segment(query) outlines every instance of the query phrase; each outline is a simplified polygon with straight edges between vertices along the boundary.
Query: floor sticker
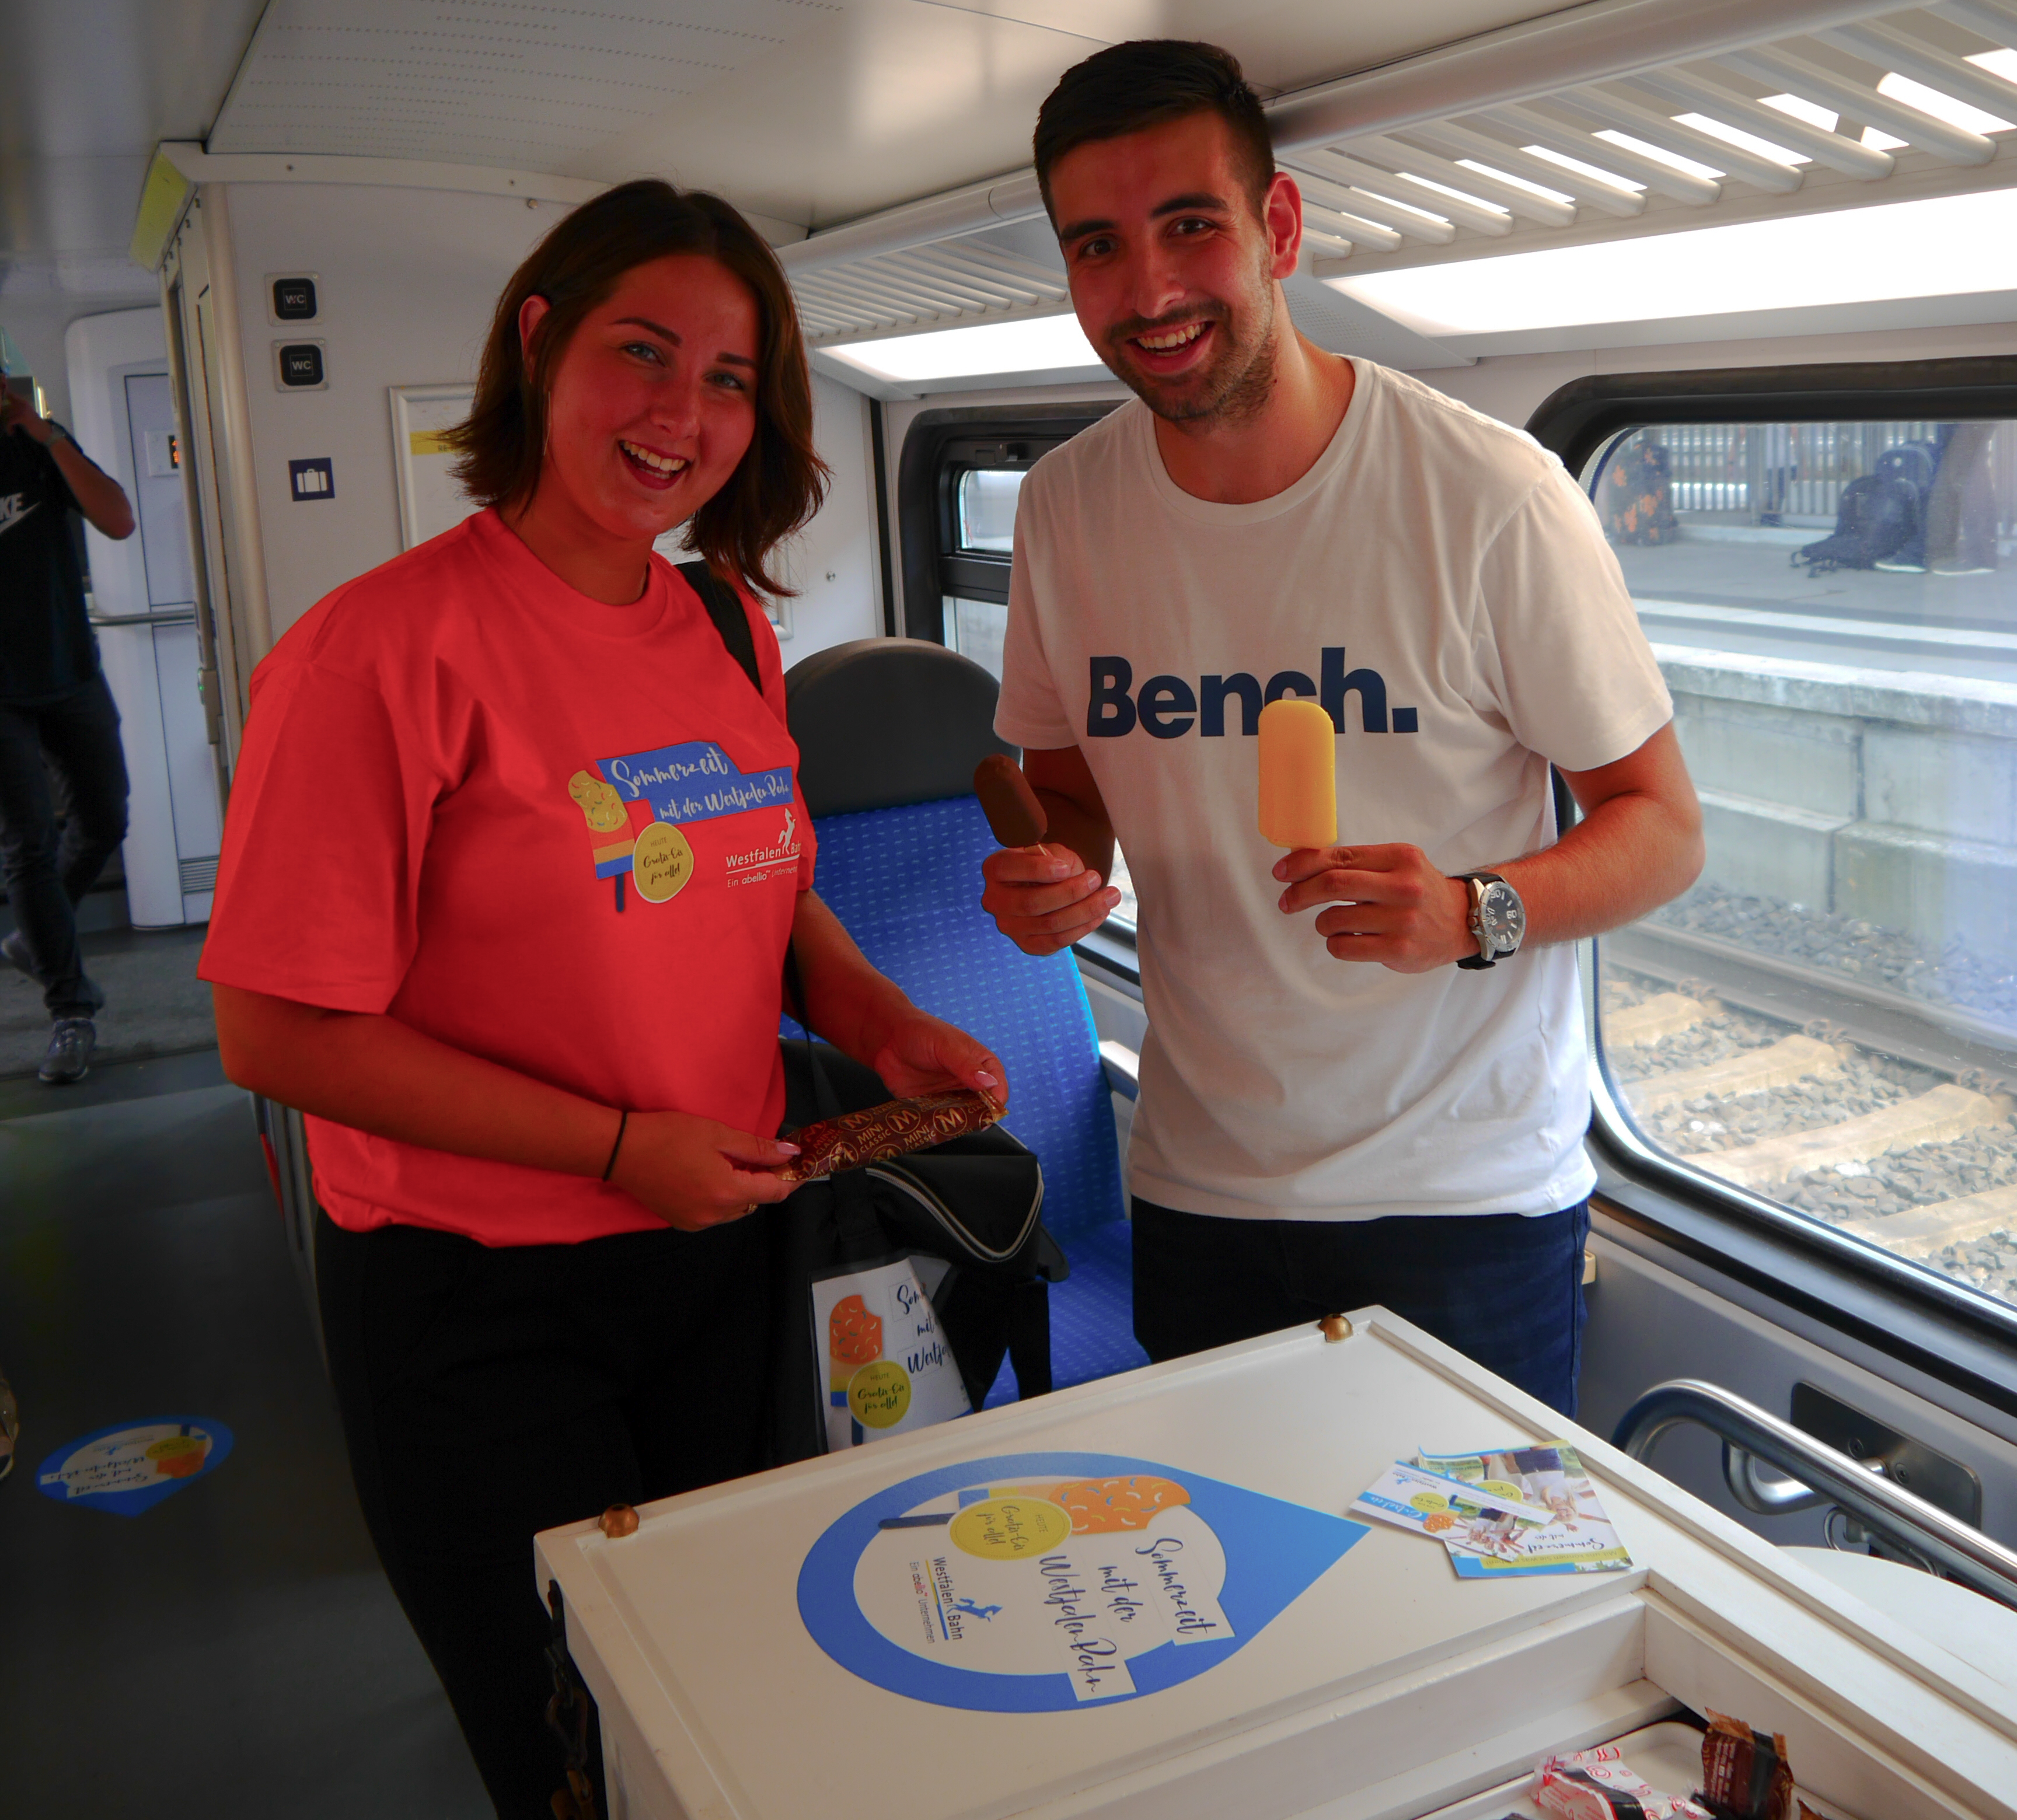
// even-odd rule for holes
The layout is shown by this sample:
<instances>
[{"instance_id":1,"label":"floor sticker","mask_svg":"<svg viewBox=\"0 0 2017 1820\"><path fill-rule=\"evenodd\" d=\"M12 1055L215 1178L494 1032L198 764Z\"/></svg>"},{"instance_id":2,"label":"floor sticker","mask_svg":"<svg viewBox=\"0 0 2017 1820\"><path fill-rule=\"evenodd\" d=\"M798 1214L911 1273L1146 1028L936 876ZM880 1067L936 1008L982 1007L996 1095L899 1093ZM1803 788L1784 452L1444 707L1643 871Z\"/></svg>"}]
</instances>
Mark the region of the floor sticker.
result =
<instances>
[{"instance_id":1,"label":"floor sticker","mask_svg":"<svg viewBox=\"0 0 2017 1820\"><path fill-rule=\"evenodd\" d=\"M1066 1710L1152 1694L1206 1672L1247 1644L1366 1533L1366 1526L1166 1465L1106 1454L1047 1452L970 1461L907 1479L864 1501L831 1526L806 1555L798 1580L799 1608L809 1633L835 1663L888 1691L941 1706L998 1712Z\"/></svg>"},{"instance_id":2,"label":"floor sticker","mask_svg":"<svg viewBox=\"0 0 2017 1820\"><path fill-rule=\"evenodd\" d=\"M224 1425L207 1418L171 1415L103 1429L59 1449L45 1458L37 1472L37 1485L44 1494L58 1501L136 1516L221 1465L233 1448L233 1436Z\"/></svg>"}]
</instances>

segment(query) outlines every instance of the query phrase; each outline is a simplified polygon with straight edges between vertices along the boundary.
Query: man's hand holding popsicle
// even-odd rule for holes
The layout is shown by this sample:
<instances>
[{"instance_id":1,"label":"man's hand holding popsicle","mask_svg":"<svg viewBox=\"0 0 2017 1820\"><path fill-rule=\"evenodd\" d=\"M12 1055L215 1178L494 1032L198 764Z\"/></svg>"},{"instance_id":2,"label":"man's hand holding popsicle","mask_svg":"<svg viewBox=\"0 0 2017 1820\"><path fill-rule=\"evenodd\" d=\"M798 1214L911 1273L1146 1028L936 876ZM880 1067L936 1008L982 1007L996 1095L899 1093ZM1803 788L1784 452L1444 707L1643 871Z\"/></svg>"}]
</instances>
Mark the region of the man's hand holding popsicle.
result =
<instances>
[{"instance_id":1,"label":"man's hand holding popsicle","mask_svg":"<svg viewBox=\"0 0 2017 1820\"><path fill-rule=\"evenodd\" d=\"M1346 847L1337 845L1334 729L1328 712L1315 701L1285 697L1266 705L1260 717L1259 822L1264 839L1291 849L1273 868L1273 876L1287 886L1279 903L1285 915L1329 903L1314 923L1333 958L1377 962L1402 973L1429 971L1478 950L1469 930L1469 891L1463 881L1441 874L1419 847L1402 843Z\"/></svg>"},{"instance_id":2,"label":"man's hand holding popsicle","mask_svg":"<svg viewBox=\"0 0 2017 1820\"><path fill-rule=\"evenodd\" d=\"M975 787L992 831L1003 846L983 863L986 887L981 903L1004 933L1026 953L1044 956L1068 947L1100 925L1120 901L1120 893L1103 881L1102 870L1110 868L1113 845L1110 829L1077 806L1077 796L1089 792L1092 803L1099 803L1097 790L1076 748L1028 755L1049 767L1037 774L1050 802L1041 801L1023 769L1003 755L990 755L976 769ZM1063 841L1046 838L1055 832L1070 838L1076 831L1091 863Z\"/></svg>"}]
</instances>

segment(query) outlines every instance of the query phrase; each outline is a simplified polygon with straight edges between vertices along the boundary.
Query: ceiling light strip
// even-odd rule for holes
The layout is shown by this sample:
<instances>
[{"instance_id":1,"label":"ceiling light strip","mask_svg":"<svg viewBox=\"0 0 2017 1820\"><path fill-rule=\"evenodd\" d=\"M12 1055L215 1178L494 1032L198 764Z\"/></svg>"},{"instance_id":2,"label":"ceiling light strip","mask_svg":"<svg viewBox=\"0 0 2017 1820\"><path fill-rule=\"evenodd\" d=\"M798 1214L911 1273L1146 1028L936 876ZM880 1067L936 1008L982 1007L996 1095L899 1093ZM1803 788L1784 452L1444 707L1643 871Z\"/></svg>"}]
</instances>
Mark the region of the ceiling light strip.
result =
<instances>
[{"instance_id":1,"label":"ceiling light strip","mask_svg":"<svg viewBox=\"0 0 2017 1820\"><path fill-rule=\"evenodd\" d=\"M1306 200L1304 211L1306 226L1375 251L1388 252L1398 250L1404 245L1402 236L1395 229Z\"/></svg>"},{"instance_id":2,"label":"ceiling light strip","mask_svg":"<svg viewBox=\"0 0 2017 1820\"><path fill-rule=\"evenodd\" d=\"M1445 183L1505 208L1513 216L1549 226L1565 227L1572 225L1577 214L1574 204L1560 203L1470 170L1434 153L1396 139L1377 135L1348 142L1342 150L1384 165L1398 173L1409 174Z\"/></svg>"},{"instance_id":3,"label":"ceiling light strip","mask_svg":"<svg viewBox=\"0 0 2017 1820\"><path fill-rule=\"evenodd\" d=\"M1512 145L1453 122L1435 122L1409 129L1418 135L1449 146L1510 174L1524 175L1558 192L1568 193L1581 203L1621 218L1635 218L1643 212L1645 201L1638 193L1611 183L1605 183L1536 157Z\"/></svg>"},{"instance_id":4,"label":"ceiling light strip","mask_svg":"<svg viewBox=\"0 0 2017 1820\"><path fill-rule=\"evenodd\" d=\"M1452 222L1490 236L1503 236L1511 230L1510 216L1480 201L1450 196L1428 185L1366 164L1339 151L1319 148L1297 153L1292 173L1301 180L1306 174L1343 184L1414 210L1442 215Z\"/></svg>"},{"instance_id":5,"label":"ceiling light strip","mask_svg":"<svg viewBox=\"0 0 2017 1820\"><path fill-rule=\"evenodd\" d=\"M1497 109L1482 117L1490 124L1518 132L1562 154L1634 179L1658 193L1685 204L1701 207L1716 202L1722 194L1719 182L1683 172L1660 161L1567 126L1532 107L1518 106Z\"/></svg>"},{"instance_id":6,"label":"ceiling light strip","mask_svg":"<svg viewBox=\"0 0 2017 1820\"><path fill-rule=\"evenodd\" d=\"M1873 23L1817 34L1819 39L1888 72L1893 70L2002 119L2017 120L2017 85L1882 23Z\"/></svg>"},{"instance_id":7,"label":"ceiling light strip","mask_svg":"<svg viewBox=\"0 0 2017 1820\"><path fill-rule=\"evenodd\" d=\"M1611 92L1585 89L1551 98L1553 104L1592 121L1624 131L1675 153L1720 166L1730 177L1777 193L1790 193L1801 187L1802 178L1799 170L1733 145Z\"/></svg>"},{"instance_id":8,"label":"ceiling light strip","mask_svg":"<svg viewBox=\"0 0 2017 1820\"><path fill-rule=\"evenodd\" d=\"M1455 240L1456 230L1449 221L1434 219L1422 210L1384 200L1377 195L1335 182L1318 175L1305 173L1302 187L1306 204L1312 202L1337 214L1355 216L1389 227L1410 238L1431 244L1446 245Z\"/></svg>"},{"instance_id":9,"label":"ceiling light strip","mask_svg":"<svg viewBox=\"0 0 2017 1820\"><path fill-rule=\"evenodd\" d=\"M1792 150L1803 153L1818 162L1846 175L1866 182L1885 178L1895 169L1895 160L1889 153L1780 112L1697 73L1672 69L1645 72L1633 79L1639 85L1693 106L1700 111Z\"/></svg>"},{"instance_id":10,"label":"ceiling light strip","mask_svg":"<svg viewBox=\"0 0 2017 1820\"><path fill-rule=\"evenodd\" d=\"M1994 142L1979 134L1953 125L1791 53L1774 49L1736 52L1718 59L1729 67L1760 81L1781 85L1791 93L1902 138L1914 146L1950 164L1973 167L1987 163L1995 154Z\"/></svg>"}]
</instances>

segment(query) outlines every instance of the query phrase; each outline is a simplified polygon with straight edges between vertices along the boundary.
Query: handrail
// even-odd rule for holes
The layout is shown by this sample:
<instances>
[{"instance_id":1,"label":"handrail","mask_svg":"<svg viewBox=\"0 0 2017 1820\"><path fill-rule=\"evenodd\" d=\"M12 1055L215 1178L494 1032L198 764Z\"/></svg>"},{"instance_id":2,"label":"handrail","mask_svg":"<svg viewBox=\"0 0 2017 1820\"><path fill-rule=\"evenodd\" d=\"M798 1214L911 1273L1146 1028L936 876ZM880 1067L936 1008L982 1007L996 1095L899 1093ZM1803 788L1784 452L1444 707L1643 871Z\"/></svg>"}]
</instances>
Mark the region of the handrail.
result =
<instances>
[{"instance_id":1,"label":"handrail","mask_svg":"<svg viewBox=\"0 0 2017 1820\"><path fill-rule=\"evenodd\" d=\"M1755 1509L1744 1492L1755 1490L1765 1508L1781 1511L1808 1507L1802 1492L1840 1505L1864 1526L1929 1559L1944 1576L2008 1606L2017 1606L2017 1553L1840 1452L1727 1390L1700 1380L1676 1379L1655 1386L1638 1399L1624 1415L1614 1434L1614 1445L1642 1462L1669 1428L1694 1422L1718 1436L1724 1443L1726 1476L1739 1501ZM1782 1490L1785 1480L1758 1484L1752 1460L1731 1461L1733 1450L1764 1461L1796 1479L1801 1491Z\"/></svg>"}]
</instances>

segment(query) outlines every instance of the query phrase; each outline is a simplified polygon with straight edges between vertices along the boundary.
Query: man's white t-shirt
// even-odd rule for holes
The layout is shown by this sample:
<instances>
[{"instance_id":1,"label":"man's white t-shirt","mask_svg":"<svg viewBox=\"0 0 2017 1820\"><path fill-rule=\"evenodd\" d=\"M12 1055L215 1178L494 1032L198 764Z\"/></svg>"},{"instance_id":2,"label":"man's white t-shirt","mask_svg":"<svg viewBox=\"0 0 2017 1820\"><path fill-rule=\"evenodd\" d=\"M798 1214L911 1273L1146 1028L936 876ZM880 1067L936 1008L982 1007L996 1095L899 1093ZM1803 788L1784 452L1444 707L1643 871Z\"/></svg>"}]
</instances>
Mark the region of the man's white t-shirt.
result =
<instances>
[{"instance_id":1,"label":"man's white t-shirt","mask_svg":"<svg viewBox=\"0 0 2017 1820\"><path fill-rule=\"evenodd\" d=\"M1357 359L1352 402L1325 453L1286 491L1254 504L1214 504L1183 493L1167 475L1147 408L1132 400L1039 462L1020 492L998 733L1026 748L1081 748L1105 800L1138 895L1140 968L1149 1026L1128 1166L1134 1194L1191 1213L1337 1220L1406 1214L1551 1212L1577 1202L1595 1180L1581 1144L1589 1107L1575 949L1532 948L1491 969L1410 975L1330 957L1309 911L1285 917L1257 820L1257 711L1281 693L1317 696L1343 726L1336 743L1340 842L1416 844L1445 874L1494 866L1544 847L1554 836L1548 762L1584 771L1629 755L1670 719L1671 702L1593 509L1557 460L1529 438L1393 371Z\"/></svg>"}]
</instances>

